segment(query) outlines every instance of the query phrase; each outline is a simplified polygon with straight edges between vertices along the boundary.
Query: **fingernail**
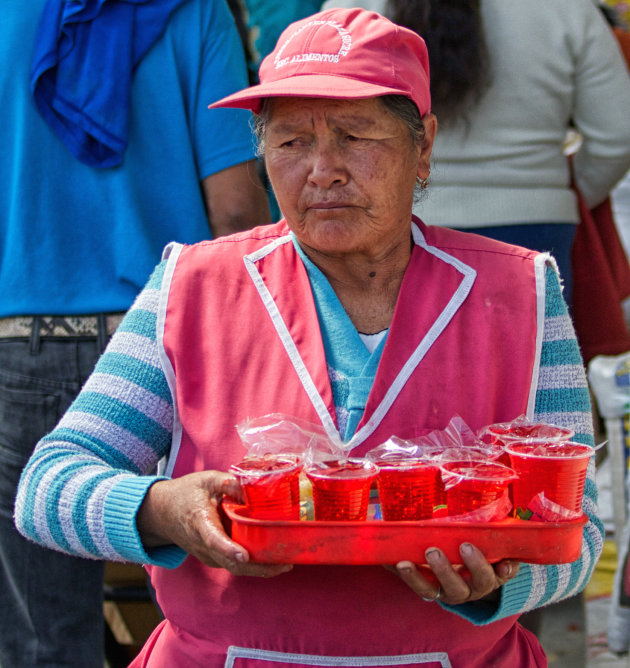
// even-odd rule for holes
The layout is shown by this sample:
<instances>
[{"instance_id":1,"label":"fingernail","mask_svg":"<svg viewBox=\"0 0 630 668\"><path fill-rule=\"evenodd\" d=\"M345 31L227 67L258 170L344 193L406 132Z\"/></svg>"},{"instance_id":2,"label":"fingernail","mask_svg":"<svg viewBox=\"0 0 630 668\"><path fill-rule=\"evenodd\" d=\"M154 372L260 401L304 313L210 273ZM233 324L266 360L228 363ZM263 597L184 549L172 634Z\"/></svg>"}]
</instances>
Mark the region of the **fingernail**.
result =
<instances>
[{"instance_id":1,"label":"fingernail","mask_svg":"<svg viewBox=\"0 0 630 668\"><path fill-rule=\"evenodd\" d=\"M509 564L506 564L506 573L505 577L507 577L511 576L513 568L512 564L511 563L507 563Z\"/></svg>"},{"instance_id":2,"label":"fingernail","mask_svg":"<svg viewBox=\"0 0 630 668\"><path fill-rule=\"evenodd\" d=\"M406 574L411 573L412 569L412 564L409 562L401 562L396 565L397 570L401 573Z\"/></svg>"},{"instance_id":3,"label":"fingernail","mask_svg":"<svg viewBox=\"0 0 630 668\"><path fill-rule=\"evenodd\" d=\"M460 547L460 553L464 556L470 556L473 554L473 550L472 546L468 543L463 543Z\"/></svg>"},{"instance_id":4,"label":"fingernail","mask_svg":"<svg viewBox=\"0 0 630 668\"><path fill-rule=\"evenodd\" d=\"M426 557L427 561L431 564L435 564L439 563L440 559L440 552L436 549L429 549L426 553Z\"/></svg>"},{"instance_id":5,"label":"fingernail","mask_svg":"<svg viewBox=\"0 0 630 668\"><path fill-rule=\"evenodd\" d=\"M244 553L240 552L236 552L234 556L235 560L239 562L244 562L246 561L246 557Z\"/></svg>"}]
</instances>

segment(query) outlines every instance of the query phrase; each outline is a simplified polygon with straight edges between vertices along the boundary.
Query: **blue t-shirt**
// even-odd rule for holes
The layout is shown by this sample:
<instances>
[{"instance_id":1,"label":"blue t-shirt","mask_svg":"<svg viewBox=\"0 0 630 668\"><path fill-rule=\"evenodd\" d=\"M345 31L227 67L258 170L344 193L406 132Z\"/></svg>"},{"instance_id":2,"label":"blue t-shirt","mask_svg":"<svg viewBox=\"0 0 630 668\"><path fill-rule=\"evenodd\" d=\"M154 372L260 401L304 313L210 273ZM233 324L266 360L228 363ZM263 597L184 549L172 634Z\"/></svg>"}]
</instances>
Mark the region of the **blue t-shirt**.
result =
<instances>
[{"instance_id":1,"label":"blue t-shirt","mask_svg":"<svg viewBox=\"0 0 630 668\"><path fill-rule=\"evenodd\" d=\"M251 46L253 53L254 65L257 67L265 56L273 50L282 31L293 22L299 20L319 11L321 6L321 0L243 0L247 11L247 25L250 35Z\"/></svg>"},{"instance_id":2,"label":"blue t-shirt","mask_svg":"<svg viewBox=\"0 0 630 668\"><path fill-rule=\"evenodd\" d=\"M368 349L323 272L309 259L293 235L293 244L306 267L312 290L322 337L337 417L338 426L342 440L346 442L352 438L363 415L369 394L374 383L376 373L387 337L386 331L373 351Z\"/></svg>"},{"instance_id":3,"label":"blue t-shirt","mask_svg":"<svg viewBox=\"0 0 630 668\"><path fill-rule=\"evenodd\" d=\"M191 243L210 237L200 181L209 175L255 157L254 142L249 124L250 112L242 110L207 110L208 104L247 85L246 67L239 36L225 0L189 0L176 10L164 34L141 61L133 77L128 147L121 166L108 169L91 169L74 158L38 114L28 87L34 38L45 0L33 0L26 9L22 0L5 0L0 6L0 59L5 65L0 74L0 94L3 102L0 144L0 317L36 314L77 314L126 310L145 283L168 241Z\"/></svg>"}]
</instances>

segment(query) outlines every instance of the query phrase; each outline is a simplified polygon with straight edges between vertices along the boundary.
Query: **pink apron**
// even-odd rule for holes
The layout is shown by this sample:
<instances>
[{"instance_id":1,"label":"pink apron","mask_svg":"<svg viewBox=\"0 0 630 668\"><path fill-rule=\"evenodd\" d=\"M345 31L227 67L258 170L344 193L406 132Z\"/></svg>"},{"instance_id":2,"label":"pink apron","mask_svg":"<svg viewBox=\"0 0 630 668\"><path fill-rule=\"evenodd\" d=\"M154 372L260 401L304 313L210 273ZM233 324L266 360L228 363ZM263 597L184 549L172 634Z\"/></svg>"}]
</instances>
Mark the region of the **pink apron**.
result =
<instances>
[{"instance_id":1,"label":"pink apron","mask_svg":"<svg viewBox=\"0 0 630 668\"><path fill-rule=\"evenodd\" d=\"M396 577L381 567L296 566L292 572L272 579L235 577L223 570L207 568L191 556L177 569L150 568L151 577L167 620L157 628L133 666L272 668L303 666L408 666L473 668L546 666L539 643L511 617L485 626L476 626L436 604L425 603ZM279 412L320 423L332 433L336 429L335 414L318 322L306 272L282 223L211 242L173 249L168 265L157 335L162 336L163 360L178 407L169 471L175 477L203 469L225 470L245 453L233 426L247 417ZM445 426L452 416L459 413L472 428L533 411L540 352L544 301L544 256L440 228L428 228L418 221L413 230L416 245L407 269L385 349L362 420L352 441L353 454L361 455L393 434L406 438Z\"/></svg>"}]
</instances>

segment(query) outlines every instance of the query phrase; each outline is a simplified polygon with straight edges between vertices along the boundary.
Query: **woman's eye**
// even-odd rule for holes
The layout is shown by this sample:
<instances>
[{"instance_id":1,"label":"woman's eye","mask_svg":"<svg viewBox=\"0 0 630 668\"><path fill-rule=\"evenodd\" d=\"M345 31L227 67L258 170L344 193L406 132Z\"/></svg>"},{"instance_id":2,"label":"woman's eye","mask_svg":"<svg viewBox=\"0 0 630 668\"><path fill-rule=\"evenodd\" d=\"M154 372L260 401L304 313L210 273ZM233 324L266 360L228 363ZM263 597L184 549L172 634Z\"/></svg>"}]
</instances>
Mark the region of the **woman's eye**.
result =
<instances>
[{"instance_id":1,"label":"woman's eye","mask_svg":"<svg viewBox=\"0 0 630 668\"><path fill-rule=\"evenodd\" d=\"M296 137L294 138L288 139L281 142L280 145L281 147L292 148L303 146L305 143L304 139L300 137Z\"/></svg>"},{"instance_id":2,"label":"woman's eye","mask_svg":"<svg viewBox=\"0 0 630 668\"><path fill-rule=\"evenodd\" d=\"M367 137L363 136L359 136L351 134L347 134L346 136L345 134L345 141L349 143L364 143L366 144L371 140Z\"/></svg>"}]
</instances>

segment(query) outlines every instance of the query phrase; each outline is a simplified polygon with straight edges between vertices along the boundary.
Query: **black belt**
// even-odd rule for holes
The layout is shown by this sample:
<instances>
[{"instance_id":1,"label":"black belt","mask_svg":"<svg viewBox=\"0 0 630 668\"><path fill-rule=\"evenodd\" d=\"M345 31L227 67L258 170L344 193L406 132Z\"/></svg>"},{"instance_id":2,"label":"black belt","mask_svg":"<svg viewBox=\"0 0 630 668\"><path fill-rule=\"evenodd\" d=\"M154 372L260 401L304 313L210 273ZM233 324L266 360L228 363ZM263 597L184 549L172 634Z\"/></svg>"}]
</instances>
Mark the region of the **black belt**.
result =
<instances>
[{"instance_id":1,"label":"black belt","mask_svg":"<svg viewBox=\"0 0 630 668\"><path fill-rule=\"evenodd\" d=\"M104 349L108 339L114 333L124 316L124 313L102 313L93 315L79 316L20 316L0 318L0 339L13 338L30 338L33 350L38 348L40 339L46 337L97 337L100 349Z\"/></svg>"}]
</instances>

